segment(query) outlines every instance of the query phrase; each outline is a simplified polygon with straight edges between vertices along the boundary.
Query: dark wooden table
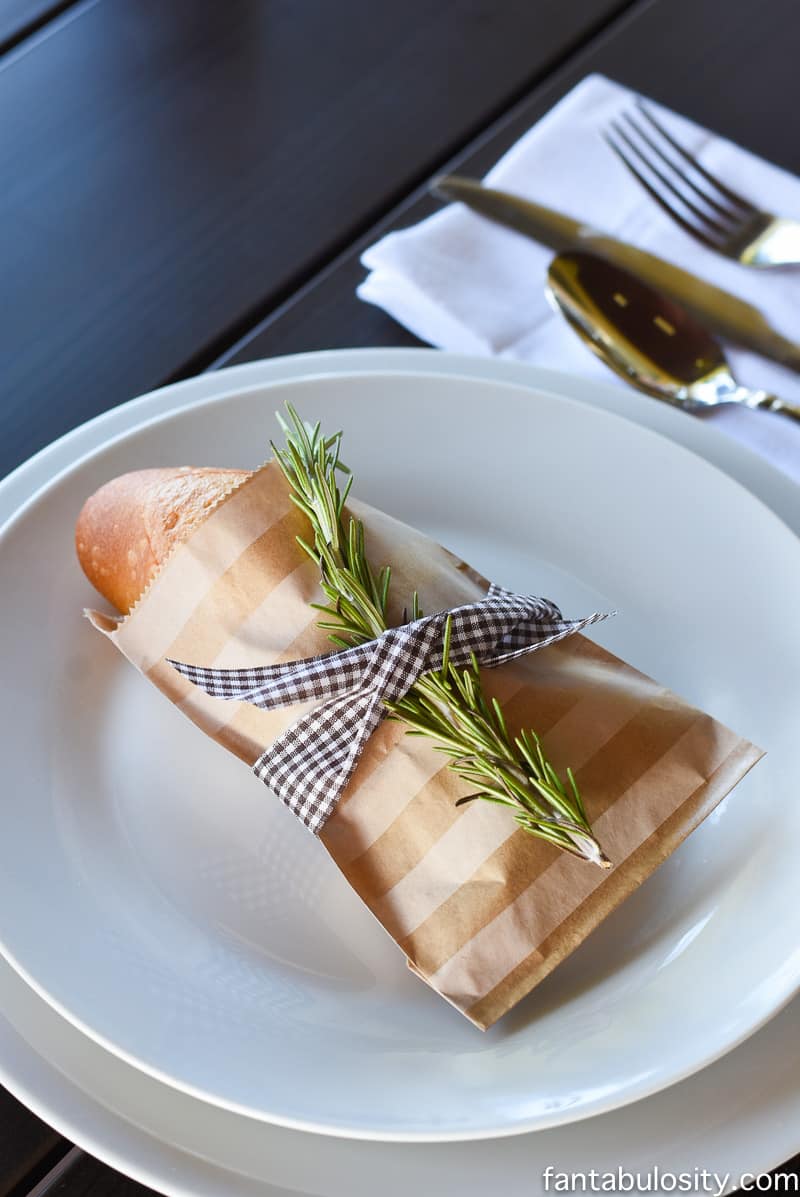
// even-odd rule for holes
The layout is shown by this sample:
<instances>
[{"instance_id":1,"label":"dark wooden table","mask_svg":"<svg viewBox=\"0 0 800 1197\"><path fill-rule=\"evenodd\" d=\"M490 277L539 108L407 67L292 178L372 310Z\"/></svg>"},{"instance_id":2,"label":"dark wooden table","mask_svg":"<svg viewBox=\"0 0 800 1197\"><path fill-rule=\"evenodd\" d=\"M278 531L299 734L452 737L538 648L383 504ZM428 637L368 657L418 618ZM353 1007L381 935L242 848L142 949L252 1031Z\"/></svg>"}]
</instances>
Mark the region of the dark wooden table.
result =
<instances>
[{"instance_id":1,"label":"dark wooden table","mask_svg":"<svg viewBox=\"0 0 800 1197\"><path fill-rule=\"evenodd\" d=\"M413 345L415 340L376 309L356 301L360 251L380 233L430 211L425 181L448 165L480 173L583 75L601 70L800 173L800 147L795 117L800 105L800 11L793 0L548 0L119 0L0 0L0 362L2 366L0 477L63 432L138 393L215 366L297 351L350 346ZM83 1154L0 1089L0 1197L131 1197L148 1191ZM799 1156L781 1171L798 1172Z\"/></svg>"}]
</instances>

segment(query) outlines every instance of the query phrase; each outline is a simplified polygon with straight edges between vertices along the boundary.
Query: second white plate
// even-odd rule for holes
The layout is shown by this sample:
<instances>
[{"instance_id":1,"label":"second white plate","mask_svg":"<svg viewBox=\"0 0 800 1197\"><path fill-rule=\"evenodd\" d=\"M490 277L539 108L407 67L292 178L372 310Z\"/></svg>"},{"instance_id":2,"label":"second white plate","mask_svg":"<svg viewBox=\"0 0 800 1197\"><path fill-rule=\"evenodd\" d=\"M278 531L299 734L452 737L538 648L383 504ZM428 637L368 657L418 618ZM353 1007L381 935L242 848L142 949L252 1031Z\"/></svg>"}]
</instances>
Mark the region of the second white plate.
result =
<instances>
[{"instance_id":1,"label":"second white plate","mask_svg":"<svg viewBox=\"0 0 800 1197\"><path fill-rule=\"evenodd\" d=\"M699 459L624 421L557 399L488 382L377 376L322 380L232 396L147 426L81 463L20 513L0 541L4 586L0 648L19 685L2 734L7 773L22 800L5 819L0 864L0 929L8 958L62 1012L117 1053L187 1091L275 1122L366 1137L456 1137L506 1133L570 1120L633 1100L701 1066L750 1032L787 998L797 981L797 919L783 909L794 875L780 790L798 774L792 735L793 679L800 667L797 630L781 626L773 594L794 605L800 598L800 562L795 538L747 493ZM201 739L76 618L89 595L71 559L71 525L82 498L108 476L137 466L183 461L254 465L253 427L271 431L271 412L289 393L305 413L344 425L362 496L431 531L501 582L552 594L568 610L611 602L625 612L603 635L608 645L769 748L772 755L664 869L515 1015L482 1037L407 974L397 954L313 843L238 764ZM752 545L752 569L741 575L740 544ZM504 430L505 458L485 455ZM695 1024L685 1027L690 991Z\"/></svg>"}]
</instances>

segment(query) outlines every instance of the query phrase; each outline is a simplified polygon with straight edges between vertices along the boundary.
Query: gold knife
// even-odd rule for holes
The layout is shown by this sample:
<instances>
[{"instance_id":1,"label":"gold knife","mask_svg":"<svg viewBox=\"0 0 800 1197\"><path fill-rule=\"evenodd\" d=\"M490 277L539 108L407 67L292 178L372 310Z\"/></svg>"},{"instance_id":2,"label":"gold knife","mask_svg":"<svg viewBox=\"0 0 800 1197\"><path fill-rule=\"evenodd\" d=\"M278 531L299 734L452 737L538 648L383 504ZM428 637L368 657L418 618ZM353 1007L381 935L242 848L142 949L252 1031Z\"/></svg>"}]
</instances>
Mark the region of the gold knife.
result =
<instances>
[{"instance_id":1,"label":"gold knife","mask_svg":"<svg viewBox=\"0 0 800 1197\"><path fill-rule=\"evenodd\" d=\"M463 203L481 215L518 232L559 253L577 249L589 250L632 272L651 285L670 296L716 333L800 373L800 345L786 338L771 326L759 310L740 298L648 252L628 244L547 207L509 193L487 187L476 180L452 175L435 180L430 190L439 198Z\"/></svg>"}]
</instances>

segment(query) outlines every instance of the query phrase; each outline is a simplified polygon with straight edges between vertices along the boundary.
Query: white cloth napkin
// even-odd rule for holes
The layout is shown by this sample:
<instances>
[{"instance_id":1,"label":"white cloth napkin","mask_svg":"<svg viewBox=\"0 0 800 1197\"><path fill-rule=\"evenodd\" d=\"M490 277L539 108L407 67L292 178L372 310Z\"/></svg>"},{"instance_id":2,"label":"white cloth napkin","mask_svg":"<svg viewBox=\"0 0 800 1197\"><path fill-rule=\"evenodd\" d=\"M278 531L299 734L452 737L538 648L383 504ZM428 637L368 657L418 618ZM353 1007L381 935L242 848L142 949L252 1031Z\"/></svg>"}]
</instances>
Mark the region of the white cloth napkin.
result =
<instances>
[{"instance_id":1,"label":"white cloth napkin","mask_svg":"<svg viewBox=\"0 0 800 1197\"><path fill-rule=\"evenodd\" d=\"M444 350L517 359L625 385L588 350L545 299L544 282L552 251L484 219L456 203L413 227L386 236L363 254L362 263L371 271L357 291L362 300L378 305L422 339ZM732 292L761 310L775 329L794 340L800 340L800 267L766 271L743 267L716 254L689 238L647 195L599 135L612 119L631 105L634 93L602 76L588 76L518 142L486 176L486 183L530 198L667 259ZM685 119L648 101L667 129L708 168L756 204L779 214L800 218L800 180ZM708 413L707 420L762 454L800 482L800 425L784 416L729 407ZM800 402L800 375L752 353L726 346L738 381Z\"/></svg>"}]
</instances>

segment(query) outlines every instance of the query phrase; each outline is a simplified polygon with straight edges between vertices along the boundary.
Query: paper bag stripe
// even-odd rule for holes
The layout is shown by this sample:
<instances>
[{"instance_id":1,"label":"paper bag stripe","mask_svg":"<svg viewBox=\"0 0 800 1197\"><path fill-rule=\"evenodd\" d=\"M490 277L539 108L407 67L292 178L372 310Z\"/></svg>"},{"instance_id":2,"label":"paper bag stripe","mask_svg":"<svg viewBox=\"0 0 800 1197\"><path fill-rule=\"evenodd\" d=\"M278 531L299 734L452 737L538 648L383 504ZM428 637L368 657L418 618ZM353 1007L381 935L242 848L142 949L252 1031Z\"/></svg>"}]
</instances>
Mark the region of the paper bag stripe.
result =
<instances>
[{"instance_id":1,"label":"paper bag stripe","mask_svg":"<svg viewBox=\"0 0 800 1197\"><path fill-rule=\"evenodd\" d=\"M536 841L520 830L472 876L464 879L464 893L458 896L459 918L454 918L453 903L446 904L402 942L403 949L427 972L435 972L444 960L453 955L508 907L530 883L543 873L560 856L556 849ZM624 791L636 782L642 774L658 763L696 717L697 712L682 707L668 723L658 723L659 734L649 736L650 742L643 751L643 741L652 722L652 708L640 705L632 714L626 703L620 703L618 728L606 727L607 737L603 743L597 743L588 759L576 772L577 783L588 797L590 817L594 823L616 801L617 785ZM627 759L635 761L627 774L619 762ZM495 878L504 878L504 885L491 888Z\"/></svg>"},{"instance_id":2,"label":"paper bag stripe","mask_svg":"<svg viewBox=\"0 0 800 1197\"><path fill-rule=\"evenodd\" d=\"M410 796L441 772L442 758L431 744L418 741L409 744L402 725L396 722L384 721L373 734L357 771L339 803L335 817L329 820L322 832L323 841L341 868L360 855L395 822L407 805Z\"/></svg>"},{"instance_id":3,"label":"paper bag stripe","mask_svg":"<svg viewBox=\"0 0 800 1197\"><path fill-rule=\"evenodd\" d=\"M466 811L456 806L457 799L470 792L470 787L456 776L447 764L442 764L441 754L437 754L440 766L426 784L413 795L393 823L355 859L341 867L350 881L368 901L380 898L416 866L439 839ZM521 683L497 671L486 672L486 676L496 697L502 702L508 725L512 728L518 725L517 710L523 704L529 713L529 695L525 689L522 701L515 704L514 698L520 695ZM574 703L575 697L559 692L545 697L552 700L548 710L543 699L541 712L536 708L536 733L546 733L570 701ZM498 684L503 679L507 686Z\"/></svg>"},{"instance_id":4,"label":"paper bag stripe","mask_svg":"<svg viewBox=\"0 0 800 1197\"><path fill-rule=\"evenodd\" d=\"M433 943L436 950L455 933L465 938L477 932L484 921L496 916L498 903L505 905L513 899L508 886L494 887L491 880L497 877L498 852L518 829L501 808L496 808L509 834L501 840L488 834L475 838L487 850L478 861L474 852L466 852L454 833L450 847L443 842L397 884L402 888L391 891L374 910L403 943L404 950L427 970L435 965L417 954ZM582 782L582 775L593 758L599 757L607 744L627 732L641 706L640 697L626 692L615 705L609 704L599 718L595 703L580 698L543 738L549 756L557 765L561 763L550 745L559 739L559 729L565 722L571 728L573 748L571 756L577 780L584 793L592 793L595 812L602 798ZM522 848L527 869L535 869L539 861L550 859L544 844L537 844L535 851ZM436 909L463 888L459 901L459 918L454 920L451 904L436 918ZM406 892L410 886L421 896L412 903L407 900ZM434 878L446 876L450 883L449 893ZM514 849L508 846L512 860ZM395 912L403 910L402 918ZM674 732L668 736L671 744Z\"/></svg>"},{"instance_id":5,"label":"paper bag stripe","mask_svg":"<svg viewBox=\"0 0 800 1197\"><path fill-rule=\"evenodd\" d=\"M217 581L200 600L188 620L166 652L166 658L188 646L202 658L216 664L216 655L224 657L231 644L236 644L243 635L241 625L249 623L254 613L253 606L258 610L265 604L259 602L259 593L269 577L263 566L262 554L271 550L273 539L282 547L287 542L282 528L288 518L296 522L296 514L291 512L249 547ZM210 735L218 734L231 719L231 708L225 709L222 703L198 702L192 683L165 664L163 658L148 670L147 674L171 700ZM167 669L175 674L175 680L167 678ZM267 595L265 602L269 602L275 586Z\"/></svg>"},{"instance_id":6,"label":"paper bag stripe","mask_svg":"<svg viewBox=\"0 0 800 1197\"><path fill-rule=\"evenodd\" d=\"M305 557L270 589L263 600L249 611L236 630L235 636L231 637L210 663L214 668L235 668L253 663L254 648L269 662L292 659L292 648L297 638L307 634L309 627L315 627L314 612L307 604L321 596L318 579L318 567ZM305 600L298 604L298 595Z\"/></svg>"},{"instance_id":7,"label":"paper bag stripe","mask_svg":"<svg viewBox=\"0 0 800 1197\"><path fill-rule=\"evenodd\" d=\"M255 474L223 500L219 507L195 530L187 541L177 547L153 581L148 592L112 636L119 649L144 672L168 653L170 646L206 592L246 550L250 544L293 508L286 489L276 485L275 471L268 468Z\"/></svg>"},{"instance_id":8,"label":"paper bag stripe","mask_svg":"<svg viewBox=\"0 0 800 1197\"><path fill-rule=\"evenodd\" d=\"M264 605L279 586L270 570L265 569L265 562L276 557L288 571L301 553L293 538L302 525L299 511L293 509L285 513L266 531L255 537L221 575L212 582L205 581L202 593L185 594L180 609L186 618L179 630L173 626L174 638L164 649L161 659L144 670L148 676L173 702L182 707L187 700L185 712L209 734L215 735L231 720L231 710L223 711L223 703L197 702L192 683L164 664L164 658L187 651L211 662L225 651L256 610Z\"/></svg>"},{"instance_id":9,"label":"paper bag stripe","mask_svg":"<svg viewBox=\"0 0 800 1197\"><path fill-rule=\"evenodd\" d=\"M264 627L271 629L280 628L291 643L297 634L298 613L304 609L288 602L285 596L290 587L306 584L310 575L316 578L316 571L312 562L308 561L291 572L244 621L233 638L229 638L217 656L211 663L214 667L238 667L243 661L242 644L248 645L265 641ZM166 670L174 674L178 681L164 685L157 681L160 688L174 687L174 700L181 711L200 726L207 734L219 739L228 735L236 737L240 734L235 723L239 707L243 705L216 700L205 694L170 666L166 666ZM253 743L253 752L245 758L251 766L263 750L260 740ZM265 735L271 725L263 723ZM276 723L277 735L284 728ZM164 662L160 661L158 669L165 670Z\"/></svg>"},{"instance_id":10,"label":"paper bag stripe","mask_svg":"<svg viewBox=\"0 0 800 1197\"><path fill-rule=\"evenodd\" d=\"M602 890L602 907L598 909L591 894L497 985L464 1013L484 1030L542 981L586 936L605 916L617 908L629 893L652 873L654 860L659 865L681 844L689 830L695 829L717 804L716 792L720 787L729 788L760 759L763 753L752 745L738 742L706 780L702 781L683 803L654 830L615 871Z\"/></svg>"},{"instance_id":11,"label":"paper bag stripe","mask_svg":"<svg viewBox=\"0 0 800 1197\"><path fill-rule=\"evenodd\" d=\"M380 859L388 860L391 854L399 855L412 839L413 865L418 862L461 812L454 809L439 831L429 824L433 804L441 814L450 804L437 802L439 787L449 772L435 752L422 741L410 741L399 731L394 761L401 773L390 772L395 766L390 763L385 774L373 784L365 785L375 758L370 751L338 806L336 819L329 822L322 836L340 868L346 871L375 844L384 843ZM505 686L515 695L506 709L510 726L534 726L539 732L552 734L553 727L579 699L584 678L575 666L576 660L591 662L594 668L629 669L601 647L579 635L544 649L537 660L535 701L532 701L531 678L528 662L514 662L500 670L485 670L483 676L487 691L505 702ZM404 873L393 872L360 892L366 901L385 893ZM355 885L378 875L378 856L371 863L366 860ZM596 702L592 702L592 724L597 725ZM404 805L395 791L405 791L409 797ZM385 790L393 795L390 801L381 797ZM452 781L446 782L448 798L452 791ZM421 765L427 759L432 766L426 771ZM634 682L642 676L631 670ZM458 797L467 791L459 788Z\"/></svg>"},{"instance_id":12,"label":"paper bag stripe","mask_svg":"<svg viewBox=\"0 0 800 1197\"><path fill-rule=\"evenodd\" d=\"M265 568L267 561L273 562L280 576L292 573L304 560L294 538L304 529L302 514L295 508L285 514L251 544L207 590L168 649L166 656L182 659L187 653L199 662L210 663L223 651L238 631L277 588L275 573ZM269 656L272 636L261 641L262 651ZM268 633L273 630L267 625L262 629Z\"/></svg>"},{"instance_id":13,"label":"paper bag stripe","mask_svg":"<svg viewBox=\"0 0 800 1197\"><path fill-rule=\"evenodd\" d=\"M504 809L488 803L476 802L466 808L459 819L449 827L418 864L370 907L392 936L399 941L407 942L406 937L425 922L454 894L464 889L465 902L461 905L460 919L469 909L469 895L464 885L497 849L514 836L517 826ZM406 951L409 958L416 960L416 952Z\"/></svg>"},{"instance_id":14,"label":"paper bag stripe","mask_svg":"<svg viewBox=\"0 0 800 1197\"><path fill-rule=\"evenodd\" d=\"M427 843L414 839L417 850L402 857L396 847L393 852L407 866L401 871L390 866L381 871L369 852L364 855L359 879L365 879L369 868L377 881L359 891L394 937L402 940L424 922L472 877L517 831L516 825L503 808L478 802L462 808L455 807L456 799L469 791L468 786L455 780L446 766L425 789L412 800L397 821L386 833L381 859L392 860L393 844L404 838L409 841L411 828L405 825L414 818L432 832L438 825L439 835L431 835ZM379 888L381 875L394 883ZM537 725L545 733L545 717ZM549 712L557 725L555 711ZM438 820L432 812L440 810ZM462 924L464 908L458 923ZM403 943L408 955L413 955Z\"/></svg>"},{"instance_id":15,"label":"paper bag stripe","mask_svg":"<svg viewBox=\"0 0 800 1197\"><path fill-rule=\"evenodd\" d=\"M562 894L569 893L572 906L577 906L602 885L607 876L562 853L559 858L518 897L434 973L428 973L435 988L444 988L462 1006L471 1008L546 940L567 917ZM717 736L709 757L707 735L709 720L700 715L652 768L644 772L593 825L618 869L639 845L630 843L630 825L646 826L648 837L672 814L680 808L725 759L736 741L732 734ZM705 775L684 760L684 749L707 756ZM657 778L668 764L678 766L677 776L672 776L668 794L662 791ZM502 959L493 948L498 941L503 943Z\"/></svg>"},{"instance_id":16,"label":"paper bag stripe","mask_svg":"<svg viewBox=\"0 0 800 1197\"><path fill-rule=\"evenodd\" d=\"M466 807L457 808L456 802L465 792L465 785L448 767L442 767L439 760L436 772L401 811L388 828L353 860L340 865L347 880L373 908L434 846L456 821L466 814ZM420 811L424 811L424 819L420 820Z\"/></svg>"}]
</instances>

